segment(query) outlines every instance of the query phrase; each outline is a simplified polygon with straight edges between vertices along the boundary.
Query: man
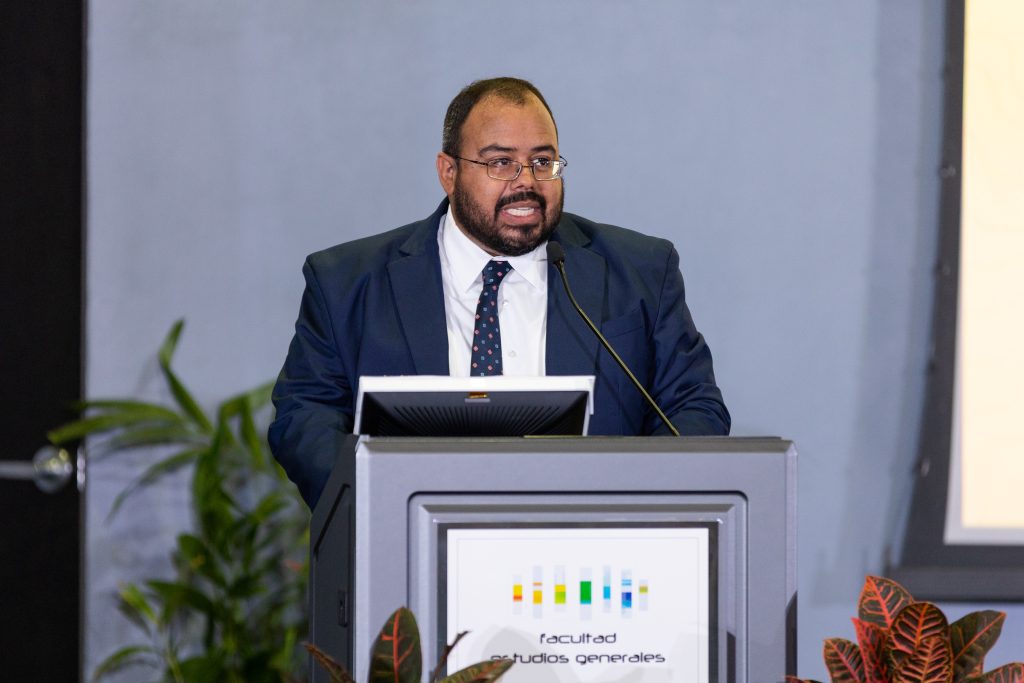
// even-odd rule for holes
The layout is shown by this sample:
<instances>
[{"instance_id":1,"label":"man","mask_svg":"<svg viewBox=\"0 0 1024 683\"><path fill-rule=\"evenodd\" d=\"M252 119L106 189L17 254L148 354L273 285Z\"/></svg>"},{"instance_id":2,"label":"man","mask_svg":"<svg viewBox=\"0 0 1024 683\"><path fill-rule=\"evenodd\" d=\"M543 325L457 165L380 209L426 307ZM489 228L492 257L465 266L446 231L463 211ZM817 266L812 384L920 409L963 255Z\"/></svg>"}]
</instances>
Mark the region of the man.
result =
<instances>
[{"instance_id":1,"label":"man","mask_svg":"<svg viewBox=\"0 0 1024 683\"><path fill-rule=\"evenodd\" d=\"M594 412L590 420L590 434L619 435L665 434L669 431L584 325L547 262L546 245L550 238L563 245L566 269L579 302L683 435L728 435L730 418L714 379L711 356L686 307L677 253L671 243L562 212L564 192L556 126L548 105L534 85L518 79L496 78L470 84L452 101L445 118L442 149L436 160L438 176L447 197L429 218L395 230L334 247L310 256L303 267L306 283L295 334L273 394L278 414L269 431L271 449L312 508L316 504L344 437L353 430L354 399L360 376L425 374L596 375ZM498 339L480 343L497 331Z\"/></svg>"}]
</instances>

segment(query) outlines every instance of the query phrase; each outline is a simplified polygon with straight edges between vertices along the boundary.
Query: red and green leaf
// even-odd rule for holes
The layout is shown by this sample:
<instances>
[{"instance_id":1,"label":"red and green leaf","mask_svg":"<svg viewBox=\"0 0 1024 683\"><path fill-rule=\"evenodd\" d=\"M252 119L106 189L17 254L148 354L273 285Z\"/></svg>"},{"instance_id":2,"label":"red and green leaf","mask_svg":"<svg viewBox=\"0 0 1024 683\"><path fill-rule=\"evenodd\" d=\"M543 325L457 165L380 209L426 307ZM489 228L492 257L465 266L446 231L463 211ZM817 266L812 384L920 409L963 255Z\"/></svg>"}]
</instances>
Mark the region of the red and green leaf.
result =
<instances>
[{"instance_id":1,"label":"red and green leaf","mask_svg":"<svg viewBox=\"0 0 1024 683\"><path fill-rule=\"evenodd\" d=\"M306 649L313 657L316 661L328 674L332 683L355 683L355 681L344 667L328 654L316 646L308 642L304 644Z\"/></svg>"},{"instance_id":2,"label":"red and green leaf","mask_svg":"<svg viewBox=\"0 0 1024 683\"><path fill-rule=\"evenodd\" d=\"M481 662L469 666L443 679L440 683L489 683L496 680L506 672L513 664L513 660L504 659Z\"/></svg>"},{"instance_id":3,"label":"red and green leaf","mask_svg":"<svg viewBox=\"0 0 1024 683\"><path fill-rule=\"evenodd\" d=\"M954 673L954 681L961 681L972 675L982 674L984 658L998 638L1006 616L1004 612L985 610L970 613L952 624L950 628L950 641L953 653Z\"/></svg>"},{"instance_id":4,"label":"red and green leaf","mask_svg":"<svg viewBox=\"0 0 1024 683\"><path fill-rule=\"evenodd\" d=\"M965 683L1024 683L1024 663L1019 662L1015 662L1000 667L984 674L966 679Z\"/></svg>"},{"instance_id":5,"label":"red and green leaf","mask_svg":"<svg viewBox=\"0 0 1024 683\"><path fill-rule=\"evenodd\" d=\"M858 601L858 616L861 620L876 624L884 629L890 629L895 616L904 608L914 602L913 598L905 588L894 581L881 577L867 576Z\"/></svg>"},{"instance_id":6,"label":"red and green leaf","mask_svg":"<svg viewBox=\"0 0 1024 683\"><path fill-rule=\"evenodd\" d=\"M387 620L372 648L369 678L370 683L418 683L422 676L422 659L418 627L411 611L401 606Z\"/></svg>"},{"instance_id":7,"label":"red and green leaf","mask_svg":"<svg viewBox=\"0 0 1024 683\"><path fill-rule=\"evenodd\" d=\"M852 620L856 630L858 643L864 667L864 683L888 683L890 679L890 673L887 659L885 655L885 648L888 634L885 629L873 623L854 618Z\"/></svg>"},{"instance_id":8,"label":"red and green leaf","mask_svg":"<svg viewBox=\"0 0 1024 683\"><path fill-rule=\"evenodd\" d=\"M441 673L446 665L447 659L454 648L469 632L467 631L462 631L457 633L453 641L447 644L441 653L437 663L429 678L430 683L438 683L441 677Z\"/></svg>"},{"instance_id":9,"label":"red and green leaf","mask_svg":"<svg viewBox=\"0 0 1024 683\"><path fill-rule=\"evenodd\" d=\"M893 683L951 683L953 678L952 651L947 637L940 635L933 635L923 639L894 672Z\"/></svg>"},{"instance_id":10,"label":"red and green leaf","mask_svg":"<svg viewBox=\"0 0 1024 683\"><path fill-rule=\"evenodd\" d=\"M921 647L925 640L934 637L939 637L949 646L949 625L943 613L935 604L924 602L917 602L904 607L895 617L890 628L886 648L891 659L890 666L898 667Z\"/></svg>"},{"instance_id":11,"label":"red and green leaf","mask_svg":"<svg viewBox=\"0 0 1024 683\"><path fill-rule=\"evenodd\" d=\"M840 638L825 639L823 656L831 678L832 683L863 683L865 679L862 657L858 645L848 640Z\"/></svg>"}]
</instances>

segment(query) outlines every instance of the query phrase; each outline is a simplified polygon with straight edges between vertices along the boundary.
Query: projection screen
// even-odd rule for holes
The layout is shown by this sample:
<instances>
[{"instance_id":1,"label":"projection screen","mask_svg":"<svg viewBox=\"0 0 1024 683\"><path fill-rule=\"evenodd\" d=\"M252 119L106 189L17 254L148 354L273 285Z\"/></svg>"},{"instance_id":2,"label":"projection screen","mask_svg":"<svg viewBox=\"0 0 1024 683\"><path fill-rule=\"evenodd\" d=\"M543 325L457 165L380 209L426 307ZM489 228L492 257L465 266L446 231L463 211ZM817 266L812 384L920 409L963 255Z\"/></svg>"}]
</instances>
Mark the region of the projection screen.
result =
<instances>
[{"instance_id":1,"label":"projection screen","mask_svg":"<svg viewBox=\"0 0 1024 683\"><path fill-rule=\"evenodd\" d=\"M1019 504L1024 477L1024 250L1024 4L1018 0L969 0L965 3L959 283L954 399L945 538L947 544L1024 545L1024 505Z\"/></svg>"}]
</instances>

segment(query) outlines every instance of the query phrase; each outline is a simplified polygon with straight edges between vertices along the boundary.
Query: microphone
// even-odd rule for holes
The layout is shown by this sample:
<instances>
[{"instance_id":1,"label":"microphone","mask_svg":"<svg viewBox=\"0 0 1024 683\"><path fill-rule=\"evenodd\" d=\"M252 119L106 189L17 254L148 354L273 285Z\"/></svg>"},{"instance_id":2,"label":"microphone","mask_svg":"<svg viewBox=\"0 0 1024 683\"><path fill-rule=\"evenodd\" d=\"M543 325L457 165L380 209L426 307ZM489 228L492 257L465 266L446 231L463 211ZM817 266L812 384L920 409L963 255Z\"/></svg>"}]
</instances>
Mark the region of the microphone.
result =
<instances>
[{"instance_id":1,"label":"microphone","mask_svg":"<svg viewBox=\"0 0 1024 683\"><path fill-rule=\"evenodd\" d=\"M564 250L559 242L549 241L546 247L548 262L558 270L566 292L571 303L586 324L639 391L675 437L681 435L662 410L612 347L607 340L579 305L571 291L564 266L565 256Z\"/></svg>"}]
</instances>

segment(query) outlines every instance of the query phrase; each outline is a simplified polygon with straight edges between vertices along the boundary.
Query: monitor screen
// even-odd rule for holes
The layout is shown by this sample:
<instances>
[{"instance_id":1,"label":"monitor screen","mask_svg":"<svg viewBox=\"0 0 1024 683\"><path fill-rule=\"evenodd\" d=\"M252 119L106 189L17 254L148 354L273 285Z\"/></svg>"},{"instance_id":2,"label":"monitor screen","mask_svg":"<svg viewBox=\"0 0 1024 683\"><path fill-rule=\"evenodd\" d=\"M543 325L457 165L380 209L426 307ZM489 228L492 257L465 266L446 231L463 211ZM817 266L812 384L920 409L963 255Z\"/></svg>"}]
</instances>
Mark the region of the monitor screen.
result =
<instances>
[{"instance_id":1,"label":"monitor screen","mask_svg":"<svg viewBox=\"0 0 1024 683\"><path fill-rule=\"evenodd\" d=\"M491 437L551 435L586 435L592 403L594 377L472 377L405 376L401 377L364 377L360 380L355 419L355 433L374 436Z\"/></svg>"}]
</instances>

